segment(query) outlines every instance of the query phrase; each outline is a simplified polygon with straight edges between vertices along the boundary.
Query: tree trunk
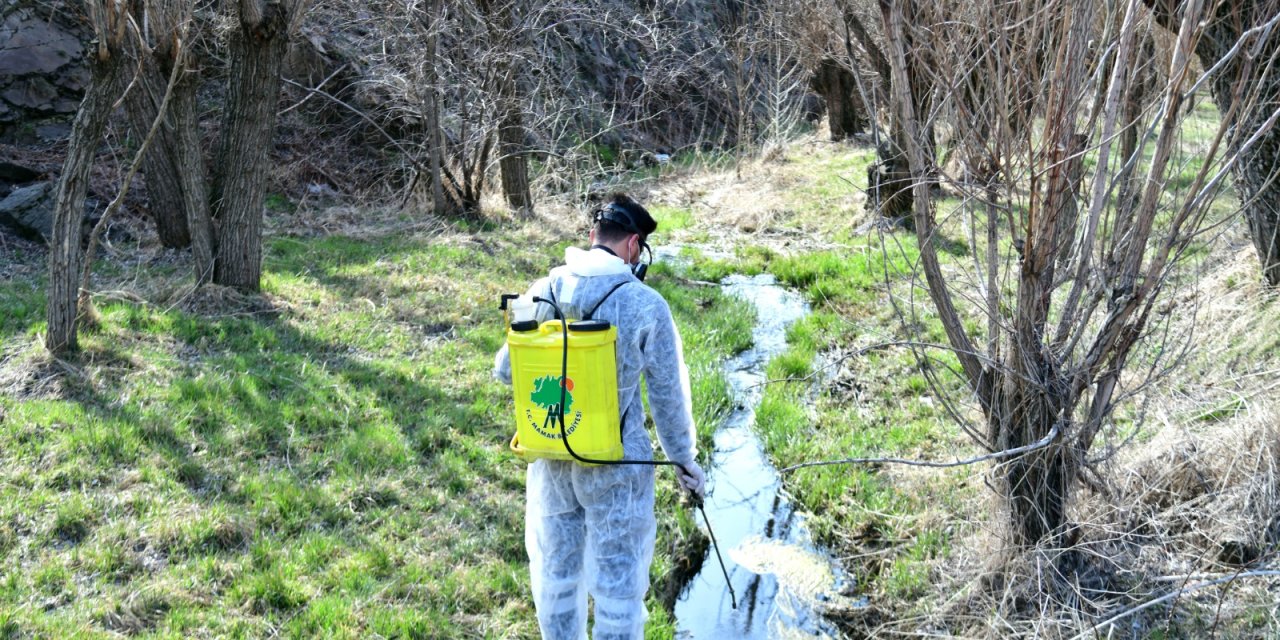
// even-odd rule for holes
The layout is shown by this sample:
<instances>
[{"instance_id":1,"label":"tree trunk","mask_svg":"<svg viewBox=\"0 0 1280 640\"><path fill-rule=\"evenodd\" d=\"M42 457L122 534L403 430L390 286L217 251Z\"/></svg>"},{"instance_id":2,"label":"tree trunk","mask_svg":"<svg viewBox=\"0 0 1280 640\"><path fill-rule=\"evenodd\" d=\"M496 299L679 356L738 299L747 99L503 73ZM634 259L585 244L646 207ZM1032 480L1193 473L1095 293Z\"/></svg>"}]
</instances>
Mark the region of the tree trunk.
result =
<instances>
[{"instance_id":1,"label":"tree trunk","mask_svg":"<svg viewBox=\"0 0 1280 640\"><path fill-rule=\"evenodd\" d=\"M429 160L433 207L434 212L438 215L447 215L455 212L456 207L452 205L453 198L446 196L443 179L444 168L443 164L444 140L440 115L440 99L437 85L440 76L436 67L439 59L439 33L443 9L442 0L431 0L426 49L427 58L426 63L428 78L430 85L428 92L428 116Z\"/></svg>"},{"instance_id":2,"label":"tree trunk","mask_svg":"<svg viewBox=\"0 0 1280 640\"><path fill-rule=\"evenodd\" d=\"M1280 167L1280 130L1271 125L1249 148L1242 150L1243 144L1264 127L1280 99L1280 78L1270 63L1280 51L1280 35L1268 32L1265 44L1254 54L1238 56L1221 71L1212 83L1211 94L1220 112L1226 116L1237 99L1243 100L1235 115L1234 131L1228 149L1230 153L1242 153L1233 168L1234 183L1260 263L1264 280L1270 287L1280 287L1280 185L1276 184ZM1220 60L1245 30L1270 20L1279 9L1277 1L1227 1L1219 10L1213 25L1205 31L1214 37L1203 38L1196 51L1206 68ZM1242 58L1247 58L1251 64L1241 64Z\"/></svg>"},{"instance_id":3,"label":"tree trunk","mask_svg":"<svg viewBox=\"0 0 1280 640\"><path fill-rule=\"evenodd\" d=\"M118 51L110 51L106 56L92 61L90 84L72 126L67 153L59 180L54 212L53 233L49 255L50 273L48 290L46 348L55 355L77 351L78 291L82 268L82 228L84 208L94 156L102 140L124 73L123 60Z\"/></svg>"},{"instance_id":4,"label":"tree trunk","mask_svg":"<svg viewBox=\"0 0 1280 640\"><path fill-rule=\"evenodd\" d=\"M1246 218L1252 240L1260 260L1263 278L1271 287L1280 287L1280 185L1276 182L1280 165L1280 131L1273 125L1249 147L1241 152L1243 144L1262 128L1280 100L1280 76L1271 63L1280 51L1280 36L1271 29L1253 37L1266 37L1265 41L1253 43L1227 63L1217 73L1211 86L1212 97L1225 118L1239 99L1240 103L1234 116L1234 130L1228 145L1229 154L1242 153L1232 172L1236 190ZM1207 70L1222 60L1244 33L1271 20L1280 9L1280 3L1275 0L1225 0L1216 6L1216 12L1196 46L1195 52ZM1175 31L1181 18L1181 5L1171 0L1144 0L1162 26Z\"/></svg>"},{"instance_id":5,"label":"tree trunk","mask_svg":"<svg viewBox=\"0 0 1280 640\"><path fill-rule=\"evenodd\" d=\"M916 198L927 197L928 189L915 190L917 180L924 180L929 176L936 176L936 152L932 119L928 117L932 83L928 80L929 75L920 71L920 53L913 45L912 28L915 18L909 18L899 31L902 49L905 53L901 73L892 81L900 83L911 101L912 112L923 130L919 142L922 147L923 171L914 175L907 154L910 141L903 113L891 109L889 140L880 142L877 149L877 162L868 169L870 197L868 203L876 208L883 217L914 232L917 227L914 211ZM915 0L908 0L900 4L905 15L912 16L916 14ZM882 12L888 9L887 0L881 0ZM892 93L897 94L899 87L891 87Z\"/></svg>"},{"instance_id":6,"label":"tree trunk","mask_svg":"<svg viewBox=\"0 0 1280 640\"><path fill-rule=\"evenodd\" d=\"M1084 60L1092 17L1091 8L1083 2L1064 11L1065 39L1056 55L1044 122L1044 152L1040 157L1041 170L1031 178L1032 195L1020 268L1012 339L1002 375L999 402L992 414L1002 427L997 447L1007 449L1029 445L1044 438L1071 419L1074 403L1065 390L1062 369L1049 358L1045 340L1055 282L1055 272L1063 245L1068 245L1076 227L1076 207L1083 152L1088 140L1075 132L1079 106L1078 96L1085 77ZM1060 438L1048 446L1009 459L1005 470L1006 490L1015 542L1022 546L1034 545L1059 532L1066 521L1067 495L1078 471L1074 454Z\"/></svg>"},{"instance_id":7,"label":"tree trunk","mask_svg":"<svg viewBox=\"0 0 1280 640\"><path fill-rule=\"evenodd\" d=\"M1123 127L1120 134L1120 162L1127 163L1138 153L1139 139L1143 131L1142 115L1149 97L1156 89L1157 77L1154 69L1156 52L1153 34L1149 28L1142 37L1140 47L1130 81L1130 90L1126 92L1119 119ZM1134 210L1138 205L1137 199L1141 188L1141 181L1137 176L1139 162L1135 161L1120 173L1117 209L1125 212Z\"/></svg>"},{"instance_id":8,"label":"tree trunk","mask_svg":"<svg viewBox=\"0 0 1280 640\"><path fill-rule=\"evenodd\" d=\"M184 248L191 242L182 189L181 165L177 156L178 142L177 133L170 120L157 131L156 139L144 155L142 167L146 182L148 199L147 210L156 225L158 236L163 246L170 248ZM126 99L126 108L132 136L139 140L145 135L154 120L167 83L166 75L151 52L141 50L135 45L134 50L138 59L138 82Z\"/></svg>"},{"instance_id":9,"label":"tree trunk","mask_svg":"<svg viewBox=\"0 0 1280 640\"><path fill-rule=\"evenodd\" d=\"M513 209L523 218L531 218L533 213L533 201L529 183L527 158L524 148L525 132L519 102L512 100L499 126L500 154L501 154L500 167L504 194L509 205Z\"/></svg>"},{"instance_id":10,"label":"tree trunk","mask_svg":"<svg viewBox=\"0 0 1280 640\"><path fill-rule=\"evenodd\" d=\"M1053 241L1056 248L1056 258L1055 269L1060 280L1070 277L1078 219L1078 202L1083 175L1084 155L1088 142L1088 134L1074 134L1070 136L1071 145L1064 160L1066 179L1061 186L1064 192L1049 200L1057 202L1057 224Z\"/></svg>"},{"instance_id":11,"label":"tree trunk","mask_svg":"<svg viewBox=\"0 0 1280 640\"><path fill-rule=\"evenodd\" d=\"M196 284L202 285L212 281L214 270L215 242L214 228L212 223L202 140L200 134L197 107L198 76L193 73L179 80L171 99L170 110L176 133L175 155L178 166L184 169L178 173L181 181L183 202L190 238Z\"/></svg>"},{"instance_id":12,"label":"tree trunk","mask_svg":"<svg viewBox=\"0 0 1280 640\"><path fill-rule=\"evenodd\" d=\"M868 194L867 205L869 212L874 213L889 221L914 231L915 227L913 214L914 198L912 173L899 136L895 135L895 142L885 141L880 144L877 150L877 161L868 167Z\"/></svg>"},{"instance_id":13,"label":"tree trunk","mask_svg":"<svg viewBox=\"0 0 1280 640\"><path fill-rule=\"evenodd\" d=\"M1059 532L1066 521L1069 494L1076 472L1075 458L1064 443L1060 442L1010 459L1003 469L1006 496L1014 539L1018 545L1033 545ZM997 448L1005 450L1030 445L1045 437L1058 418L1059 408L1055 402L1030 384L1011 375L1004 375L1000 386L992 416Z\"/></svg>"},{"instance_id":14,"label":"tree trunk","mask_svg":"<svg viewBox=\"0 0 1280 640\"><path fill-rule=\"evenodd\" d=\"M863 116L858 97L857 86L853 73L833 57L827 56L820 61L810 84L824 99L827 105L830 139L836 141L847 139L862 130L866 122Z\"/></svg>"},{"instance_id":15,"label":"tree trunk","mask_svg":"<svg viewBox=\"0 0 1280 640\"><path fill-rule=\"evenodd\" d=\"M245 0L240 26L229 38L230 61L228 91L213 190L213 217L217 222L217 251L212 280L217 284L254 292L261 288L263 201L269 156L275 125L280 85L279 74L287 45L290 16L281 4L256 5L257 0Z\"/></svg>"},{"instance_id":16,"label":"tree trunk","mask_svg":"<svg viewBox=\"0 0 1280 640\"><path fill-rule=\"evenodd\" d=\"M1261 264L1263 277L1269 286L1280 288L1280 190L1274 183L1280 160L1280 134L1273 127L1255 147L1243 157L1234 172L1238 194L1241 200L1248 203L1245 212L1253 242ZM1280 92L1273 87L1265 102L1273 105L1280 97ZM1269 84L1276 82L1273 78Z\"/></svg>"},{"instance_id":17,"label":"tree trunk","mask_svg":"<svg viewBox=\"0 0 1280 640\"><path fill-rule=\"evenodd\" d=\"M522 218L531 218L533 211L533 201L529 184L527 156L525 152L525 133L518 59L523 34L517 31L515 0L496 2L483 1L478 3L485 15L488 23L489 43L499 58L494 79L499 111L498 136L499 162L503 192L508 204Z\"/></svg>"}]
</instances>

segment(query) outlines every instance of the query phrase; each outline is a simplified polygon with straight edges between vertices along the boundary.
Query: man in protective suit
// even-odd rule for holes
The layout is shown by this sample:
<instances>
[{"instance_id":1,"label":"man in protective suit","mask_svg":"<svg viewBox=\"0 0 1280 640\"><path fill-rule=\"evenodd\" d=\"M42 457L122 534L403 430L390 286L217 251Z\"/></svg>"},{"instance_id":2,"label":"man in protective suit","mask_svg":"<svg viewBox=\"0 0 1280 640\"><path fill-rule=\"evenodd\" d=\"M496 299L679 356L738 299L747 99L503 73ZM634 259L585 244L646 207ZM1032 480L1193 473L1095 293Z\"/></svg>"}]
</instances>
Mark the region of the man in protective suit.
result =
<instances>
[{"instance_id":1,"label":"man in protective suit","mask_svg":"<svg viewBox=\"0 0 1280 640\"><path fill-rule=\"evenodd\" d=\"M537 459L527 468L526 539L534 601L543 638L574 640L586 638L588 592L595 601L593 635L596 640L642 638L647 613L644 603L655 540L654 493L655 467L650 465L583 465L570 461ZM595 307L592 318L608 321L617 328L616 363L625 460L653 459L640 392L640 377L644 375L658 440L667 458L685 470L676 474L681 487L702 497L706 478L695 459L697 453L688 374L683 357L681 340L667 303L657 292L642 283L641 253L657 224L645 208L623 194L616 194L595 212L589 251L570 246L565 252L565 263L534 283L527 294L556 301L568 318L580 318ZM505 345L496 356L495 377L511 385L510 357ZM546 303L537 305L537 322L553 319L556 312Z\"/></svg>"}]
</instances>

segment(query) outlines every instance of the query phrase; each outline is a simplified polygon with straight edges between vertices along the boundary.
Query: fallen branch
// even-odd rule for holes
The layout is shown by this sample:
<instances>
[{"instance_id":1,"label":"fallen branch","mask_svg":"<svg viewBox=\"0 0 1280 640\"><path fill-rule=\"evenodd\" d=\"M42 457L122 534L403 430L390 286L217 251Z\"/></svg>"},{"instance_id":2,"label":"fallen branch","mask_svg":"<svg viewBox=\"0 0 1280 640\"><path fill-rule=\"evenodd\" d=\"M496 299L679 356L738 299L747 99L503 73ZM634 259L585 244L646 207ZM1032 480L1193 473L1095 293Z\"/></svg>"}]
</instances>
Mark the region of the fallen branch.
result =
<instances>
[{"instance_id":1,"label":"fallen branch","mask_svg":"<svg viewBox=\"0 0 1280 640\"><path fill-rule=\"evenodd\" d=\"M1072 640L1081 640L1085 638L1098 635L1102 629L1122 619L1154 606L1188 593L1201 589L1235 581L1242 578L1259 577L1280 577L1280 570L1257 570L1243 572L1229 576L1185 586L1121 612L1097 624L1074 636Z\"/></svg>"}]
</instances>

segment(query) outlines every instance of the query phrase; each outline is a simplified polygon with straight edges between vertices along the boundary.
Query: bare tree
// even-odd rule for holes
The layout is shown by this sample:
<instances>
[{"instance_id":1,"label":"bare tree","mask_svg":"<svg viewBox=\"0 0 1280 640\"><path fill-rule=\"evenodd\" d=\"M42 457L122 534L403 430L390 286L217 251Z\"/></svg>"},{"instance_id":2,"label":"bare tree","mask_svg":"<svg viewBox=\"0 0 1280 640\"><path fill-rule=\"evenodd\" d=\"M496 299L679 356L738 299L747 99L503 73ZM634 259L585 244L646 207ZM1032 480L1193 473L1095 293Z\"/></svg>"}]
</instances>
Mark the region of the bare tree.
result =
<instances>
[{"instance_id":1,"label":"bare tree","mask_svg":"<svg viewBox=\"0 0 1280 640\"><path fill-rule=\"evenodd\" d=\"M526 25L520 23L522 9L516 2L509 0L477 0L477 4L484 17L488 30L488 50L495 58L493 80L499 115L498 131L499 145L499 162L503 192L509 206L523 216L528 217L533 213L533 200L529 183L527 154L525 148L526 131L524 125L522 84L524 80L522 71L533 64L524 45ZM526 12L536 11L537 6L524 6Z\"/></svg>"},{"instance_id":2,"label":"bare tree","mask_svg":"<svg viewBox=\"0 0 1280 640\"><path fill-rule=\"evenodd\" d=\"M857 80L848 66L835 56L825 56L819 60L813 76L812 85L822 96L827 106L829 135L831 140L837 141L849 138L863 129L866 121L865 115L859 107L857 85Z\"/></svg>"},{"instance_id":3,"label":"bare tree","mask_svg":"<svg viewBox=\"0 0 1280 640\"><path fill-rule=\"evenodd\" d=\"M1275 0L1223 0L1211 4L1206 16L1207 24L1192 46L1205 67L1214 71L1210 88L1220 112L1242 131L1260 131L1258 139L1238 135L1233 137L1230 151L1242 155L1233 170L1235 184L1261 264L1264 280L1273 287L1280 287L1280 187L1275 183L1280 171L1280 133L1272 125L1275 118L1274 106L1280 98L1280 72L1275 65L1280 55L1280 38L1275 32L1280 20L1280 3ZM1189 3L1166 0L1144 0L1160 23L1175 31L1189 11Z\"/></svg>"},{"instance_id":4,"label":"bare tree","mask_svg":"<svg viewBox=\"0 0 1280 640\"><path fill-rule=\"evenodd\" d=\"M1271 122L1250 131L1225 125L1190 152L1180 145L1180 127L1194 93L1189 55L1203 33L1203 1L1187 2L1158 108L1144 122L1155 135L1148 161L1141 146L1127 159L1113 153L1125 105L1139 89L1129 73L1141 47L1140 2L1056 1L1045 4L880 0L895 117L899 118L915 197L913 207L922 272L962 378L985 414L986 429L965 428L982 445L992 451L1015 451L1000 464L1001 490L1007 500L1014 543L1031 545L1064 535L1072 489L1098 435L1110 427L1114 407L1166 368L1176 351L1158 330L1162 316L1154 312L1187 248L1215 226L1209 206L1223 178L1253 143L1270 132ZM973 171L964 176L939 175L964 201L957 213L987 227L984 252L975 236L972 269L942 268L937 247L941 235L936 208L928 197L933 166L926 124L943 112ZM1039 55L1019 55L999 42L1005 37L1024 38L1029 34L1047 43L1041 71ZM1142 176L1138 198L1115 198L1121 177L1136 164ZM926 113L914 93L917 81L940 87L939 104ZM983 295L963 306L956 303L955 285L961 281L978 283ZM1169 189L1169 176L1191 166L1195 176L1186 189ZM987 321L984 341L966 327L966 319ZM991 90L959 86L985 76ZM1081 167L1085 153L1097 156L1092 168ZM1042 114L1042 122L1029 124L1026 113ZM1037 85L1038 91L1008 90ZM1116 25L1100 32L1096 24Z\"/></svg>"},{"instance_id":5,"label":"bare tree","mask_svg":"<svg viewBox=\"0 0 1280 640\"><path fill-rule=\"evenodd\" d=\"M58 182L50 254L50 277L48 290L46 348L57 355L78 350L77 332L78 320L77 300L83 259L81 226L93 160L100 145L127 69L123 43L128 34L128 3L107 2L92 0L87 3L86 10L95 35L95 44L90 59L91 77L89 85L72 126L66 159Z\"/></svg>"},{"instance_id":6,"label":"bare tree","mask_svg":"<svg viewBox=\"0 0 1280 640\"><path fill-rule=\"evenodd\" d=\"M261 288L263 203L271 142L275 129L282 62L294 24L305 12L307 0L239 0L235 9L236 27L231 30L228 46L230 59L227 96L223 114L222 135L213 179L212 212L216 224L217 244L213 275L214 283L254 292Z\"/></svg>"},{"instance_id":7,"label":"bare tree","mask_svg":"<svg viewBox=\"0 0 1280 640\"><path fill-rule=\"evenodd\" d=\"M843 76L829 68L806 69L803 57L810 38L808 19L797 14L805 9L787 0L771 0L757 3L727 3L717 12L719 28L718 39L730 65L725 75L732 102L731 126L725 133L732 133L731 140L736 152L739 178L743 161L771 144L775 147L793 134L801 113L807 78L819 82L829 80L840 83L847 79L848 72ZM842 102L836 97L828 98L828 106L837 128L846 123L850 129L839 136L851 135L861 124L851 81L831 88L848 90Z\"/></svg>"},{"instance_id":8,"label":"bare tree","mask_svg":"<svg viewBox=\"0 0 1280 640\"><path fill-rule=\"evenodd\" d=\"M158 114L159 105L166 90L165 77L176 74L179 81L173 90L168 112L157 132L158 142L150 147L144 157L143 168L148 189L148 208L162 244L170 249L191 246L197 284L209 282L213 272L213 231L208 199L206 170L199 130L195 96L200 83L193 34L204 26L194 27L194 2L190 0L172 0L168 2L146 3L134 7L131 16L135 25L146 25L138 36L127 41L128 50L137 69L136 90L129 92L125 111L134 136L141 140Z\"/></svg>"},{"instance_id":9,"label":"bare tree","mask_svg":"<svg viewBox=\"0 0 1280 640\"><path fill-rule=\"evenodd\" d=\"M824 2L792 3L786 9L794 14L804 59L811 73L810 87L822 97L827 109L829 134L832 141L844 140L863 130L870 118L878 117L876 105L886 104L888 73L887 63L881 70L875 63L884 60L878 42L867 32L858 13L863 4L849 0L831 0Z\"/></svg>"},{"instance_id":10,"label":"bare tree","mask_svg":"<svg viewBox=\"0 0 1280 640\"><path fill-rule=\"evenodd\" d=\"M177 148L176 131L166 127L159 132L162 143L151 148L145 156L144 167L148 199L147 210L156 226L158 237L163 245L170 248L186 248L191 241L182 193L181 171L176 156ZM125 113L129 121L131 135L141 140L158 110L160 100L165 88L166 69L161 69L160 60L171 59L171 54L161 51L170 47L168 42L154 47L136 41L131 48L139 64L137 77L131 80L136 83L138 89L127 94ZM135 20L142 24L148 17L144 15L136 15ZM139 5L134 11L141 13L146 9Z\"/></svg>"},{"instance_id":11,"label":"bare tree","mask_svg":"<svg viewBox=\"0 0 1280 640\"><path fill-rule=\"evenodd\" d=\"M859 88L859 93L869 99L877 108L871 119L882 117L888 124L887 134L878 125L872 129L878 159L867 169L868 187L867 209L888 220L900 223L909 229L915 227L911 212L915 194L911 188L912 178L905 153L906 143L900 114L890 108L892 70L887 56L888 40L887 35L874 33L863 14L870 3L857 0L839 0L840 25L833 27L841 30L848 58L861 60L863 65L873 70L878 81ZM915 103L914 113L920 114L923 129L927 134L927 150L924 156L931 167L935 161L934 118L929 107L933 90L929 76L916 67L928 63L928 56L910 41L902 43L904 49L915 53L906 62L904 68L909 77L910 95ZM915 37L910 33L902 33L903 38Z\"/></svg>"}]
</instances>

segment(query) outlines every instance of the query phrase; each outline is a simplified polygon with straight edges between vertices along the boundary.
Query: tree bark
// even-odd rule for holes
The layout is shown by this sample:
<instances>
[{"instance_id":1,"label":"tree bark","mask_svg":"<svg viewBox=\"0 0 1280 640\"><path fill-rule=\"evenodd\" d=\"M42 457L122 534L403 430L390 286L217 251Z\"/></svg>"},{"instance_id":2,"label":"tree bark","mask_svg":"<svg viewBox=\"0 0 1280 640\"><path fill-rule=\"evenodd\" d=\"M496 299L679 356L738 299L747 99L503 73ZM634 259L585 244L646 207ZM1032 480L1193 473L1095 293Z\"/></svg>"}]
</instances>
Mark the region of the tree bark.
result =
<instances>
[{"instance_id":1,"label":"tree bark","mask_svg":"<svg viewBox=\"0 0 1280 640\"><path fill-rule=\"evenodd\" d=\"M933 122L929 116L932 88L928 73L921 73L919 53L914 46L913 28L916 5L914 0L901 0L898 10L909 17L896 33L901 42L889 42L890 49L900 44L903 53L902 68L889 70L891 75L896 73L890 83L893 100L900 96L899 88L904 89L911 102L911 116L922 129L920 138L914 139L907 129L906 116L899 108L890 110L890 127L889 140L879 142L877 149L877 161L868 170L868 180L871 196L868 201L883 217L913 232L917 230L917 216L912 213L917 206L915 200L922 197L926 201L920 205L928 208L930 176L936 177L936 149ZM915 172L908 157L909 147L913 144L919 145L922 152L923 172ZM889 11L888 0L881 0L882 11ZM924 182L925 189L915 189L917 181ZM886 22L886 40L892 39Z\"/></svg>"},{"instance_id":2,"label":"tree bark","mask_svg":"<svg viewBox=\"0 0 1280 640\"><path fill-rule=\"evenodd\" d=\"M183 170L179 172L183 202L190 239L196 285L202 285L213 280L215 252L215 237L210 208L207 174L197 111L197 100L198 76L193 72L187 72L191 74L179 80L171 100L170 110L176 133L176 161Z\"/></svg>"},{"instance_id":3,"label":"tree bark","mask_svg":"<svg viewBox=\"0 0 1280 640\"><path fill-rule=\"evenodd\" d=\"M444 189L443 172L444 139L440 114L440 101L438 87L439 74L436 67L439 59L439 33L443 10L442 0L431 0L426 49L426 64L429 83L428 94L428 114L429 160L433 207L434 212L438 215L447 215L456 211L452 197L447 197Z\"/></svg>"},{"instance_id":4,"label":"tree bark","mask_svg":"<svg viewBox=\"0 0 1280 640\"><path fill-rule=\"evenodd\" d=\"M213 272L213 283L253 292L260 290L262 263L262 240L263 202L271 143L275 127L280 84L279 75L287 46L290 17L287 10L279 3L260 5L258 0L243 0L239 27L229 37L230 62L229 79L222 135L214 179L212 210L217 226L217 252Z\"/></svg>"},{"instance_id":5,"label":"tree bark","mask_svg":"<svg viewBox=\"0 0 1280 640\"><path fill-rule=\"evenodd\" d=\"M861 131L866 122L860 107L856 82L852 72L832 56L827 56L821 60L811 81L811 87L821 95L827 104L830 139L834 141L844 140Z\"/></svg>"},{"instance_id":6,"label":"tree bark","mask_svg":"<svg viewBox=\"0 0 1280 640\"><path fill-rule=\"evenodd\" d=\"M155 142L144 155L142 167L147 188L147 210L156 225L157 233L162 245L169 248L184 248L191 242L182 189L182 167L177 156L179 143L177 133L171 121L158 130ZM166 70L161 69L155 54L141 49L136 44L133 48L137 58L139 72L136 85L126 99L126 110L132 136L139 140L146 134L156 116L161 97L166 89Z\"/></svg>"},{"instance_id":7,"label":"tree bark","mask_svg":"<svg viewBox=\"0 0 1280 640\"><path fill-rule=\"evenodd\" d=\"M1056 217L1057 223L1053 241L1056 248L1055 270L1060 280L1070 275L1074 245L1078 224L1078 203L1083 175L1084 155L1088 142L1088 134L1073 134L1069 138L1071 144L1062 160L1065 164L1065 179L1058 186L1065 191L1050 199L1057 208Z\"/></svg>"},{"instance_id":8,"label":"tree bark","mask_svg":"<svg viewBox=\"0 0 1280 640\"><path fill-rule=\"evenodd\" d=\"M533 213L533 203L528 174L528 164L524 146L525 132L519 102L512 100L499 126L500 154L500 169L504 194L509 205L521 218L531 218Z\"/></svg>"},{"instance_id":9,"label":"tree bark","mask_svg":"<svg viewBox=\"0 0 1280 640\"><path fill-rule=\"evenodd\" d=\"M905 151L905 144L899 130L894 130L891 141L882 141L877 150L877 160L867 168L869 196L866 203L870 212L912 231L916 229L913 213L914 200L913 177Z\"/></svg>"},{"instance_id":10,"label":"tree bark","mask_svg":"<svg viewBox=\"0 0 1280 640\"><path fill-rule=\"evenodd\" d=\"M94 156L102 140L124 73L123 58L117 50L105 47L108 55L97 57L91 62L91 77L89 86L72 126L67 153L59 179L54 211L53 234L49 256L50 274L48 290L46 348L53 354L67 354L78 350L77 328L78 322L77 299L82 266L82 228L84 208Z\"/></svg>"},{"instance_id":11,"label":"tree bark","mask_svg":"<svg viewBox=\"0 0 1280 640\"><path fill-rule=\"evenodd\" d=\"M503 192L508 204L522 218L531 218L533 211L533 199L530 191L523 119L521 85L516 58L523 35L517 31L514 1L502 0L496 3L485 0L478 3L486 15L490 44L499 58L494 79L499 108L498 138L499 163Z\"/></svg>"}]
</instances>

